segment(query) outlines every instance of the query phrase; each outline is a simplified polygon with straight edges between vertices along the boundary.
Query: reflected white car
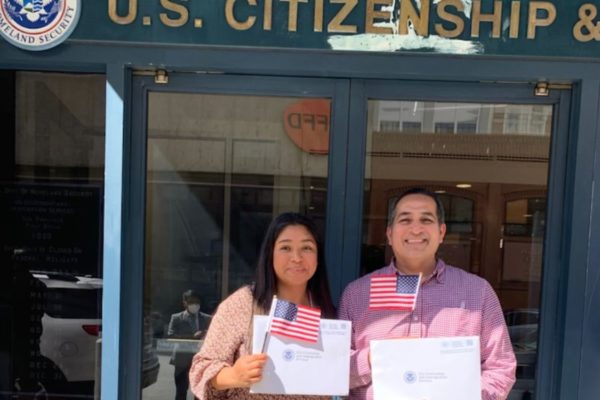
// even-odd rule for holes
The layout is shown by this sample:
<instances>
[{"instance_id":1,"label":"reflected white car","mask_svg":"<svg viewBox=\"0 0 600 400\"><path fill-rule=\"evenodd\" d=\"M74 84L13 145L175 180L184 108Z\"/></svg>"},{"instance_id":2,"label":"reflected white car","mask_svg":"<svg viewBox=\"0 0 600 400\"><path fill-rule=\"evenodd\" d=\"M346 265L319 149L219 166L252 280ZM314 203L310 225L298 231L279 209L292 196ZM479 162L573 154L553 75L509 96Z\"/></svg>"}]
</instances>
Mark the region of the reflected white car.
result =
<instances>
[{"instance_id":1,"label":"reflected white car","mask_svg":"<svg viewBox=\"0 0 600 400\"><path fill-rule=\"evenodd\" d=\"M58 367L68 383L88 383L93 385L96 377L96 368L100 367L96 362L96 350L100 351L100 347L96 345L101 333L102 285L102 279L86 276L36 271L31 271L33 276L46 286L44 306L44 313L41 321L42 329L40 340L40 353ZM142 388L156 382L160 365L159 360L152 345L152 334L150 325L144 319L144 332L142 360Z\"/></svg>"},{"instance_id":2,"label":"reflected white car","mask_svg":"<svg viewBox=\"0 0 600 400\"><path fill-rule=\"evenodd\" d=\"M101 310L102 280L98 278L39 272L33 272L33 277L41 281L46 287L44 310L42 321L42 334L40 338L40 354L52 361L60 370L68 382L95 381L96 343L101 327L101 319L99 310Z\"/></svg>"},{"instance_id":3,"label":"reflected white car","mask_svg":"<svg viewBox=\"0 0 600 400\"><path fill-rule=\"evenodd\" d=\"M539 321L539 309L514 309L506 312L505 317L511 341L515 352L535 352L537 349L538 329Z\"/></svg>"}]
</instances>

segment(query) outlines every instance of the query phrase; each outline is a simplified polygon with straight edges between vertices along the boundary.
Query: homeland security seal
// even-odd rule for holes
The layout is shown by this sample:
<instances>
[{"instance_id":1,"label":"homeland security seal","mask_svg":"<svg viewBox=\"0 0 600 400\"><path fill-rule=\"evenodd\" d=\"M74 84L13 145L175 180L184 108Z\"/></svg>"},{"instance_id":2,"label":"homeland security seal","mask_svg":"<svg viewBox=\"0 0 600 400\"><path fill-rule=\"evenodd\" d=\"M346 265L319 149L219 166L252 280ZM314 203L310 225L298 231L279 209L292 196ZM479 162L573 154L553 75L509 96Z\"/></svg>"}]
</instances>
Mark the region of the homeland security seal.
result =
<instances>
[{"instance_id":1,"label":"homeland security seal","mask_svg":"<svg viewBox=\"0 0 600 400\"><path fill-rule=\"evenodd\" d=\"M293 361L295 357L295 353L293 350L289 349L285 349L282 354L282 359L288 362L289 362Z\"/></svg>"},{"instance_id":2,"label":"homeland security seal","mask_svg":"<svg viewBox=\"0 0 600 400\"><path fill-rule=\"evenodd\" d=\"M80 0L0 0L0 34L10 43L18 47L28 50L45 50L56 46L62 42L69 36L76 26L80 15Z\"/></svg>"},{"instance_id":3,"label":"homeland security seal","mask_svg":"<svg viewBox=\"0 0 600 400\"><path fill-rule=\"evenodd\" d=\"M417 380L417 376L416 372L412 371L406 371L403 376L403 378L406 383L411 384L415 383Z\"/></svg>"}]
</instances>

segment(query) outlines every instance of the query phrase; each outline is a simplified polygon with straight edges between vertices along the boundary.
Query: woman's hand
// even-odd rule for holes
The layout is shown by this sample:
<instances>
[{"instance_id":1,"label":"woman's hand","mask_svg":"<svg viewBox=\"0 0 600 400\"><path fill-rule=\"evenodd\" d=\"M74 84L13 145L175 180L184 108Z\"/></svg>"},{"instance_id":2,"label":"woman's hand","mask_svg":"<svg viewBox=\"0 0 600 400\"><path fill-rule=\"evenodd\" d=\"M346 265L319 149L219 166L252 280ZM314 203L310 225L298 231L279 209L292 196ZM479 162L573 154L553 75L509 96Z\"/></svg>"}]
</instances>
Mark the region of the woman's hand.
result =
<instances>
[{"instance_id":1,"label":"woman's hand","mask_svg":"<svg viewBox=\"0 0 600 400\"><path fill-rule=\"evenodd\" d=\"M267 360L266 354L262 353L260 354L248 355L240 357L231 367L224 367L211 381L213 387L218 390L222 390L236 388L245 388L249 387L253 384L259 382L262 378L262 374L264 366Z\"/></svg>"},{"instance_id":2,"label":"woman's hand","mask_svg":"<svg viewBox=\"0 0 600 400\"><path fill-rule=\"evenodd\" d=\"M249 355L241 357L234 363L232 370L235 381L239 384L235 387L248 387L262 379L262 372L267 359L266 354L256 354L254 355Z\"/></svg>"}]
</instances>

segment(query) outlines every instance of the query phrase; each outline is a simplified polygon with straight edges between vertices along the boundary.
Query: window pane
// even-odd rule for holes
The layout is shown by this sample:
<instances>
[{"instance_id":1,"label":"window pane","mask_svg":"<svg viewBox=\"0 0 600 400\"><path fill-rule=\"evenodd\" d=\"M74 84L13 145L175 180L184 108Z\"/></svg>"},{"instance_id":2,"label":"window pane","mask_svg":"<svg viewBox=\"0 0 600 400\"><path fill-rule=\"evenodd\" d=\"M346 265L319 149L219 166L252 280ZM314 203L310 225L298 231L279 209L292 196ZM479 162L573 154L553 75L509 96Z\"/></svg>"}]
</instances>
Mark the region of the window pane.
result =
<instances>
[{"instance_id":1,"label":"window pane","mask_svg":"<svg viewBox=\"0 0 600 400\"><path fill-rule=\"evenodd\" d=\"M5 130L0 140L0 275L0 317L1 355L0 391L12 398L93 398L96 373L100 365L96 357L101 329L103 192L105 81L104 76L2 71L0 75L0 86L9 89L2 93L0 117Z\"/></svg>"},{"instance_id":2,"label":"window pane","mask_svg":"<svg viewBox=\"0 0 600 400\"><path fill-rule=\"evenodd\" d=\"M158 384L144 388L143 399L175 398L176 388L174 373L184 380L180 387L183 392L187 387L187 369L202 340L193 337L193 332L180 332L173 324L169 330L170 318L184 310L182 295L187 290L195 290L200 302L202 319L208 320L221 300L241 286L252 282L260 245L267 227L273 217L284 211L294 211L309 214L315 219L324 233L326 202L330 100L282 97L164 93L149 94L148 114L146 240L144 313L146 321L150 321L160 362Z\"/></svg>"},{"instance_id":3,"label":"window pane","mask_svg":"<svg viewBox=\"0 0 600 400\"><path fill-rule=\"evenodd\" d=\"M510 334L518 360L517 383L513 391L516 398L526 393L533 394L543 245L546 203L546 188L552 115L552 106L540 105L455 103L406 101L388 101L370 100L369 105L363 223L362 272L367 273L390 262L392 254L385 237L386 219L394 200L405 190L413 186L425 187L438 193L445 209L447 234L437 253L446 262L481 276L488 280L496 291L504 309ZM383 115L389 125L395 122L404 126L405 121L419 125L420 129L398 135L390 135L380 131Z\"/></svg>"},{"instance_id":4,"label":"window pane","mask_svg":"<svg viewBox=\"0 0 600 400\"><path fill-rule=\"evenodd\" d=\"M504 230L506 236L532 236L542 238L545 222L546 198L531 198L527 199L519 199L506 202L506 213Z\"/></svg>"}]
</instances>

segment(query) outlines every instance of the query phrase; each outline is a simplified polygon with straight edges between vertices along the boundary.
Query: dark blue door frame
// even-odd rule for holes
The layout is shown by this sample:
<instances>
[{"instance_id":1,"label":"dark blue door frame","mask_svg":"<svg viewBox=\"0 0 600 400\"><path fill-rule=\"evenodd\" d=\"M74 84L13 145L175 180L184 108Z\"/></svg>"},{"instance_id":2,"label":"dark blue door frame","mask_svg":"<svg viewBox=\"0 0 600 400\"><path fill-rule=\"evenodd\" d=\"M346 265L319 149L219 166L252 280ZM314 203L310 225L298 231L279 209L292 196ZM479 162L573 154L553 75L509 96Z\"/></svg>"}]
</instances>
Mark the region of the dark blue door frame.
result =
<instances>
[{"instance_id":1,"label":"dark blue door frame","mask_svg":"<svg viewBox=\"0 0 600 400\"><path fill-rule=\"evenodd\" d=\"M540 337L538 343L538 362L536 399L551 399L558 398L561 369L563 328L565 316L565 305L560 296L560 278L565 272L560 261L568 250L560 245L565 233L565 214L564 207L565 173L568 163L569 118L571 97L570 91L552 91L549 97L534 97L532 85L435 82L402 82L353 80L351 88L350 132L348 166L348 194L346 207L347 212L344 236L344 249L353 249L344 253L344 265L353 267L349 270L342 271L344 282L358 276L359 266L355 260L360 260L363 187L366 149L365 138L367 129L366 112L368 99L386 100L435 101L514 104L551 104L554 108L554 115L548 187L548 202L547 226L552 227L545 237L541 308Z\"/></svg>"},{"instance_id":2,"label":"dark blue door frame","mask_svg":"<svg viewBox=\"0 0 600 400\"><path fill-rule=\"evenodd\" d=\"M146 119L148 92L154 92L253 95L332 98L330 148L328 164L328 185L326 233L327 238L326 249L327 264L332 266L340 262L335 256L337 249L341 248L342 233L338 228L343 222L343 210L347 137L347 116L349 93L349 81L340 79L283 78L254 76L196 75L183 73L170 75L168 85L156 84L151 76L136 76L131 79L131 135L124 134L123 195L122 267L119 276L120 284L109 289L105 296L110 298L106 302L113 312L106 317L104 323L117 341L104 353L105 359L119 359L118 365L103 363L103 372L111 378L102 382L103 391L108 384L115 385L105 390L112 390L109 398L130 399L138 398L141 388L141 347L143 310L145 206L146 142ZM332 272L337 269L333 266L329 270L333 290L340 291L340 282ZM119 295L114 298L108 294L118 291ZM120 299L118 313L115 298ZM118 320L109 316L119 315ZM118 278L113 277L113 286Z\"/></svg>"},{"instance_id":3,"label":"dark blue door frame","mask_svg":"<svg viewBox=\"0 0 600 400\"><path fill-rule=\"evenodd\" d=\"M561 289L558 294L559 300L565 304L565 318L561 328L564 329L564 336L556 339L562 341L562 370L559 377L560 391L556 398L565 399L596 399L600 390L600 380L596 378L600 372L600 349L597 338L600 324L600 288L598 284L600 269L600 250L597 224L600 207L597 186L600 170L598 162L599 131L600 81L596 78L583 80L575 87L569 131L577 133L569 136L568 151L570 160L567 166L564 199L564 210L568 222L565 226L564 242L559 244L564 250L560 261L563 274L559 277Z\"/></svg>"}]
</instances>

